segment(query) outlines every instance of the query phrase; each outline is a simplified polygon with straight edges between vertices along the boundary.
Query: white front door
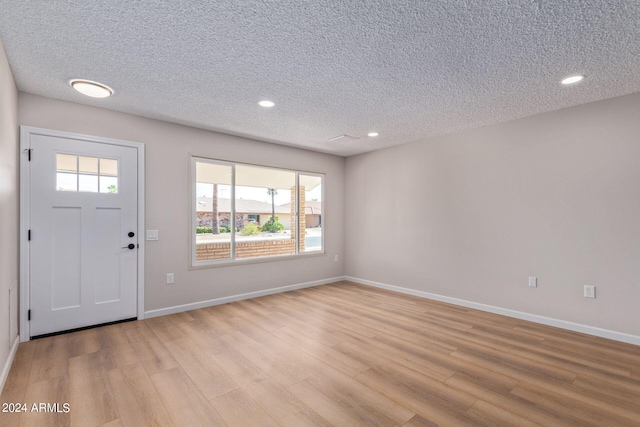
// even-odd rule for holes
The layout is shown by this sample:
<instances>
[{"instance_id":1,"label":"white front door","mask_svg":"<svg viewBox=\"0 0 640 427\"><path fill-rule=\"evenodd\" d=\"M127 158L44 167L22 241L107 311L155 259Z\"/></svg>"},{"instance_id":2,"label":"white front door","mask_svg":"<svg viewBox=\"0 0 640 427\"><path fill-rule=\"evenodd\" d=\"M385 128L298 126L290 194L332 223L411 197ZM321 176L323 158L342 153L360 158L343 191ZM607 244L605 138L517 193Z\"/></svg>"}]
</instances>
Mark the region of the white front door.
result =
<instances>
[{"instance_id":1,"label":"white front door","mask_svg":"<svg viewBox=\"0 0 640 427\"><path fill-rule=\"evenodd\" d=\"M31 133L29 140L30 155L29 168L29 281L30 337L136 317L137 309L137 255L138 245L137 206L138 191L137 148L78 139Z\"/></svg>"}]
</instances>

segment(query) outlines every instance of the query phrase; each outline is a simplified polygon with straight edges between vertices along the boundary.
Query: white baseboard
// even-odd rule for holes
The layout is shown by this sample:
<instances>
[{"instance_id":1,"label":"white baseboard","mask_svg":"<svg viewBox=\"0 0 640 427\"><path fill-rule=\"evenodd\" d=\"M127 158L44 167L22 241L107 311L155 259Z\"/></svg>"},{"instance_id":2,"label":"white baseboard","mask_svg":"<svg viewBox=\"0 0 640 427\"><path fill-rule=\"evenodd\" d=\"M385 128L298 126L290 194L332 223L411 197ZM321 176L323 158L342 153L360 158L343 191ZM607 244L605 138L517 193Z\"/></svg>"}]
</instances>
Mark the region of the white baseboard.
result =
<instances>
[{"instance_id":1,"label":"white baseboard","mask_svg":"<svg viewBox=\"0 0 640 427\"><path fill-rule=\"evenodd\" d=\"M331 278L291 285L252 292L198 302L147 311L144 314L146 318L150 318L186 311L213 306L253 298L300 289L331 283L343 280L343 276Z\"/></svg>"},{"instance_id":2,"label":"white baseboard","mask_svg":"<svg viewBox=\"0 0 640 427\"><path fill-rule=\"evenodd\" d=\"M373 281L349 276L345 276L344 279L352 282L425 298L493 313L555 327L627 343L636 345L640 345L640 336L633 335L599 328L557 319L532 314L503 308L474 302L406 288Z\"/></svg>"},{"instance_id":3,"label":"white baseboard","mask_svg":"<svg viewBox=\"0 0 640 427\"><path fill-rule=\"evenodd\" d=\"M2 371L0 378L0 394L2 393L5 384L16 353L19 345L19 336L16 335L9 354Z\"/></svg>"}]
</instances>

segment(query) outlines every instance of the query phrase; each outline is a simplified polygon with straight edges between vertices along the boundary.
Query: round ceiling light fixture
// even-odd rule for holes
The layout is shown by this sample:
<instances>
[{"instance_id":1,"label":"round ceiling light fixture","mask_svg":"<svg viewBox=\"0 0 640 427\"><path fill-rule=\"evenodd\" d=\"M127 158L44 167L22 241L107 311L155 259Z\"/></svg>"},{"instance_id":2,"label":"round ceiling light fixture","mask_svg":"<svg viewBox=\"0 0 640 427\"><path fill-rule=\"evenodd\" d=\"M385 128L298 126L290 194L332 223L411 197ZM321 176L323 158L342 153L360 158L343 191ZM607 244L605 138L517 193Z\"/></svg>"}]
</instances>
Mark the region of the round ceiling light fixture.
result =
<instances>
[{"instance_id":1,"label":"round ceiling light fixture","mask_svg":"<svg viewBox=\"0 0 640 427\"><path fill-rule=\"evenodd\" d=\"M276 105L275 104L275 103L271 101L267 100L263 100L259 102L258 105L265 108L270 108Z\"/></svg>"},{"instance_id":2,"label":"round ceiling light fixture","mask_svg":"<svg viewBox=\"0 0 640 427\"><path fill-rule=\"evenodd\" d=\"M370 132L366 135L368 135L368 137L376 137L380 134L377 132Z\"/></svg>"},{"instance_id":3,"label":"round ceiling light fixture","mask_svg":"<svg viewBox=\"0 0 640 427\"><path fill-rule=\"evenodd\" d=\"M562 80L561 83L564 85L568 85L576 83L581 81L586 77L583 75L572 75L574 76L570 76Z\"/></svg>"},{"instance_id":4,"label":"round ceiling light fixture","mask_svg":"<svg viewBox=\"0 0 640 427\"><path fill-rule=\"evenodd\" d=\"M96 82L88 80L80 79L75 79L70 81L70 85L76 90L84 95L95 98L104 98L108 97L112 95L114 91L109 87L103 84Z\"/></svg>"}]
</instances>

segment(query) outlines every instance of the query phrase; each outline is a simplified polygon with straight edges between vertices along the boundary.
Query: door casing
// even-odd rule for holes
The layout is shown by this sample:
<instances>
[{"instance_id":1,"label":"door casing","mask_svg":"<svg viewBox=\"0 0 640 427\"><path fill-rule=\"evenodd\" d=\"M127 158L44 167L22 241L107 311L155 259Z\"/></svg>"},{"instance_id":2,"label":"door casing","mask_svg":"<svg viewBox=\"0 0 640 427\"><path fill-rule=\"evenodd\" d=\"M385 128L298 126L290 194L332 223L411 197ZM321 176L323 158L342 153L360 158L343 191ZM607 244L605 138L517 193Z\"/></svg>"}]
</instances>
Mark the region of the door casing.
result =
<instances>
[{"instance_id":1,"label":"door casing","mask_svg":"<svg viewBox=\"0 0 640 427\"><path fill-rule=\"evenodd\" d=\"M145 180L145 147L143 143L92 136L27 126L20 126L20 235L19 239L20 245L20 320L19 324L20 342L25 342L30 340L28 312L30 305L29 297L30 285L30 263L28 234L30 227L30 202L31 198L30 183L29 158L30 139L32 135L40 135L64 138L90 142L115 145L135 148L137 152L137 181L138 187L137 212L137 225L141 237L138 242L139 246L137 253L137 316L140 321L144 318L144 265L145 241L143 233L145 229L144 224L145 214L144 210Z\"/></svg>"}]
</instances>

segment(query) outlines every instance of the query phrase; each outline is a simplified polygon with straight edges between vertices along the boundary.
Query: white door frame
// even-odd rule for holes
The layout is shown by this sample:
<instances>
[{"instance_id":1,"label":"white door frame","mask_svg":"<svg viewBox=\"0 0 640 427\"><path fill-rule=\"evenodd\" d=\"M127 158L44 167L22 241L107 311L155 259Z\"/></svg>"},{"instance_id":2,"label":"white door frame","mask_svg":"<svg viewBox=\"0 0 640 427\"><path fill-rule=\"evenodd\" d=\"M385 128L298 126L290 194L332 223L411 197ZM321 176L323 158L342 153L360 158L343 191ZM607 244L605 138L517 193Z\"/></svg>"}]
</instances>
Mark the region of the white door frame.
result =
<instances>
[{"instance_id":1,"label":"white door frame","mask_svg":"<svg viewBox=\"0 0 640 427\"><path fill-rule=\"evenodd\" d=\"M31 135L39 135L121 146L136 148L138 173L137 178L138 189L137 208L138 212L137 216L138 234L142 238L138 239L139 247L137 251L137 316L140 321L144 318L144 259L145 241L144 237L145 199L145 147L143 143L126 141L46 129L28 126L20 126L20 235L19 239L20 245L20 320L19 324L20 336L20 342L30 341L30 331L28 318L30 287L30 265L28 233L30 226L30 199L31 195L30 186L29 155L30 141ZM34 156L39 155L34 152Z\"/></svg>"}]
</instances>

